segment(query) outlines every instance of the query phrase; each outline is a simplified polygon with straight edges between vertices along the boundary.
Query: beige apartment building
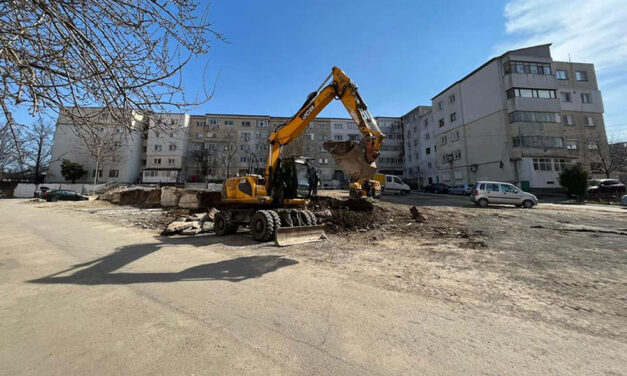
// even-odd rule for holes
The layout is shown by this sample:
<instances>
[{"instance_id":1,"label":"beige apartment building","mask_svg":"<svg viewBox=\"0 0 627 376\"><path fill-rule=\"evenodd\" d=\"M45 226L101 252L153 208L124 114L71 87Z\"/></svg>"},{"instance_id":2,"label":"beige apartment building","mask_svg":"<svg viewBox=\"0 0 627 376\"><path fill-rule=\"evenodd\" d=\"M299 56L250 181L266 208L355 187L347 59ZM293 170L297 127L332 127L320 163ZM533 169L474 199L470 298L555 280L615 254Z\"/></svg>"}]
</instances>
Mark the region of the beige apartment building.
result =
<instances>
[{"instance_id":1,"label":"beige apartment building","mask_svg":"<svg viewBox=\"0 0 627 376\"><path fill-rule=\"evenodd\" d=\"M438 181L447 184L473 183L478 180L495 180L512 182L525 189L542 190L559 189L558 175L565 165L582 162L589 170L594 163L593 148L597 141L606 141L601 94L598 88L593 64L552 61L550 50L550 44L509 51L490 60L431 99L437 149Z\"/></svg>"},{"instance_id":2,"label":"beige apartment building","mask_svg":"<svg viewBox=\"0 0 627 376\"><path fill-rule=\"evenodd\" d=\"M262 115L207 114L202 116L194 115L190 116L188 163L186 168L188 180L195 181L221 179L239 174L255 173L262 174L265 168L268 150L267 140L269 133L279 126L288 122L291 118ZM349 179L337 165L329 153L324 150L323 143L330 140L339 141L351 140L359 141L362 137L355 123L350 118L332 118L318 117L308 125L307 129L296 139L282 150L282 155L286 157L306 157L317 167L323 188L347 187ZM378 162L380 171L402 175L403 165L402 128L400 118L387 118L375 118L382 130L388 137L385 142Z\"/></svg>"}]
</instances>

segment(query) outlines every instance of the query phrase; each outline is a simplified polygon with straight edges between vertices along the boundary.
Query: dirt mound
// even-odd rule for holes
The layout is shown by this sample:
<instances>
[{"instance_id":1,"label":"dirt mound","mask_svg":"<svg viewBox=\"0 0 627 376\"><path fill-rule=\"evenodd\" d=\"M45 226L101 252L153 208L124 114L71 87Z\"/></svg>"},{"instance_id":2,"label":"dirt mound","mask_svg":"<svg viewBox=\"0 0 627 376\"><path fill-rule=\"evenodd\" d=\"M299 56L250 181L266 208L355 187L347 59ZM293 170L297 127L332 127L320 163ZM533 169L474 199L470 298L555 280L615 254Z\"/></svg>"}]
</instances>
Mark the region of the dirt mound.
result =
<instances>
[{"instance_id":1,"label":"dirt mound","mask_svg":"<svg viewBox=\"0 0 627 376\"><path fill-rule=\"evenodd\" d=\"M143 207L156 207L160 206L160 202L161 190L157 188L153 189L148 189L138 188L136 189L130 189L119 192L120 195L119 202L120 205L129 205Z\"/></svg>"},{"instance_id":2,"label":"dirt mound","mask_svg":"<svg viewBox=\"0 0 627 376\"><path fill-rule=\"evenodd\" d=\"M309 209L313 211L327 227L328 231L334 233L349 231L371 230L386 227L391 219L393 222L395 218L403 221L411 220L410 212L404 212L382 207L370 201L363 199L350 199L342 200L324 196L314 197L310 202Z\"/></svg>"}]
</instances>

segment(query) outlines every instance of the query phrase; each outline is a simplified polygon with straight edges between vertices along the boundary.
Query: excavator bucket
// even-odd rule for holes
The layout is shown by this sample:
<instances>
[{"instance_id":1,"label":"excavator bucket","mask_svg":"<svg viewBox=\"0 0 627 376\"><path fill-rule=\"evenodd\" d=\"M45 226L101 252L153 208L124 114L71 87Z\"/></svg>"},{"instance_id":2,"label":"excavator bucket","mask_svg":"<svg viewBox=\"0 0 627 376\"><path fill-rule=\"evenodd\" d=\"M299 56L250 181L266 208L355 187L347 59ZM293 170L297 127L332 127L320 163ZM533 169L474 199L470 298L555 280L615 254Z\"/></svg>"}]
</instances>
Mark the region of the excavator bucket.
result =
<instances>
[{"instance_id":1,"label":"excavator bucket","mask_svg":"<svg viewBox=\"0 0 627 376\"><path fill-rule=\"evenodd\" d=\"M369 163L365 160L364 145L362 140L360 143L353 141L328 141L323 144L323 148L332 155L334 159L340 168L351 177L358 179L365 178L372 179L377 170L376 163Z\"/></svg>"},{"instance_id":2,"label":"excavator bucket","mask_svg":"<svg viewBox=\"0 0 627 376\"><path fill-rule=\"evenodd\" d=\"M323 225L317 225L313 226L280 227L275 231L275 245L280 246L285 246L308 243L326 239L326 236Z\"/></svg>"}]
</instances>

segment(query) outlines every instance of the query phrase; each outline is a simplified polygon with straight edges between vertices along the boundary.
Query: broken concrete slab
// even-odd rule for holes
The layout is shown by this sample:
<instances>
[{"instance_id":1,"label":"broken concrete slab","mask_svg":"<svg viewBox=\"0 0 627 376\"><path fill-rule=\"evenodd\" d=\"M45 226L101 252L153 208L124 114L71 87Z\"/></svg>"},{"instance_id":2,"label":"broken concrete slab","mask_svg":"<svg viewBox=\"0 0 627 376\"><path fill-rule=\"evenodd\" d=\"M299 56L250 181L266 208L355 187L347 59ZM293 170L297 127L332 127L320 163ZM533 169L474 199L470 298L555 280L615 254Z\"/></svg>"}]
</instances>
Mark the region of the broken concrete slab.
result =
<instances>
[{"instance_id":1,"label":"broken concrete slab","mask_svg":"<svg viewBox=\"0 0 627 376\"><path fill-rule=\"evenodd\" d=\"M213 223L216 214L219 212L216 208L212 208L208 210L207 217L206 221L212 221Z\"/></svg>"},{"instance_id":2,"label":"broken concrete slab","mask_svg":"<svg viewBox=\"0 0 627 376\"><path fill-rule=\"evenodd\" d=\"M171 223L163 230L161 234L164 235L170 235L175 234L183 230L192 228L193 226L193 222L182 222L176 221Z\"/></svg>"},{"instance_id":3,"label":"broken concrete slab","mask_svg":"<svg viewBox=\"0 0 627 376\"><path fill-rule=\"evenodd\" d=\"M162 207L177 207L179 203L179 200L185 190L179 188L173 187L161 187L161 196L160 203Z\"/></svg>"},{"instance_id":4,"label":"broken concrete slab","mask_svg":"<svg viewBox=\"0 0 627 376\"><path fill-rule=\"evenodd\" d=\"M202 232L202 229L198 228L189 228L178 232L182 235L196 235Z\"/></svg>"},{"instance_id":5,"label":"broken concrete slab","mask_svg":"<svg viewBox=\"0 0 627 376\"><path fill-rule=\"evenodd\" d=\"M213 231L214 224L212 223L214 222L203 222L202 225L202 231L204 232L208 232Z\"/></svg>"},{"instance_id":6,"label":"broken concrete slab","mask_svg":"<svg viewBox=\"0 0 627 376\"><path fill-rule=\"evenodd\" d=\"M200 202L199 195L197 191L185 191L181 196L178 203L178 206L184 208L191 209L195 209L199 208L200 204Z\"/></svg>"}]
</instances>

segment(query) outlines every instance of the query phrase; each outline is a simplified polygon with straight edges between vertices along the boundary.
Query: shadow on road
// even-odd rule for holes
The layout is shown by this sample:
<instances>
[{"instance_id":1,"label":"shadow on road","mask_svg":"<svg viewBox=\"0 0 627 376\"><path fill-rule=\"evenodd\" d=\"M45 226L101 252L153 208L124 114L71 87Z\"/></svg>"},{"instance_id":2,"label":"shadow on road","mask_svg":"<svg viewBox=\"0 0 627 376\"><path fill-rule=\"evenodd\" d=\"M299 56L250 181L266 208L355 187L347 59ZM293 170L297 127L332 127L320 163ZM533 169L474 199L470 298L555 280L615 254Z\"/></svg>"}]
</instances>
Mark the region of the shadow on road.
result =
<instances>
[{"instance_id":1,"label":"shadow on road","mask_svg":"<svg viewBox=\"0 0 627 376\"><path fill-rule=\"evenodd\" d=\"M190 244L190 238L160 238L161 242L137 244L120 247L115 252L103 257L84 263L74 265L67 269L42 278L28 281L32 283L49 284L78 284L83 285L124 284L205 280L221 280L237 282L252 278L256 278L283 267L298 264L296 260L289 259L279 255L266 255L243 257L195 266L178 272L155 272L147 273L113 272L166 246L176 244ZM196 246L207 245L207 239L198 238L193 240ZM234 236L231 240L238 244L249 240L236 240L239 238ZM219 242L223 244L225 239L221 238Z\"/></svg>"}]
</instances>

